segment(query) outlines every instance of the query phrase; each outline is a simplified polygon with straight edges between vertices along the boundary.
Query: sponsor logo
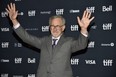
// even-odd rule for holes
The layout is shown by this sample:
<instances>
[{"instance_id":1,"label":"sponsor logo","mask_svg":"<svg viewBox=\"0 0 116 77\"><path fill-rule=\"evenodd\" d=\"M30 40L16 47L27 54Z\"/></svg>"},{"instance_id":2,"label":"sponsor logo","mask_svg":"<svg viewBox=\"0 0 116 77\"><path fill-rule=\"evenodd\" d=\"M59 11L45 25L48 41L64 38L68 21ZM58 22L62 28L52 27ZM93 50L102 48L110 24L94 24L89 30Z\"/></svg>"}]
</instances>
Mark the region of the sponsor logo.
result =
<instances>
[{"instance_id":1,"label":"sponsor logo","mask_svg":"<svg viewBox=\"0 0 116 77\"><path fill-rule=\"evenodd\" d=\"M9 61L8 59L1 59L1 62L6 63L10 62Z\"/></svg>"},{"instance_id":2,"label":"sponsor logo","mask_svg":"<svg viewBox=\"0 0 116 77\"><path fill-rule=\"evenodd\" d=\"M14 43L14 47L20 47L18 48L22 47L22 44L21 43Z\"/></svg>"},{"instance_id":3,"label":"sponsor logo","mask_svg":"<svg viewBox=\"0 0 116 77\"><path fill-rule=\"evenodd\" d=\"M102 42L101 46L105 46L106 47L111 46L109 47L114 47L115 44L112 42L110 43L105 43L107 44L103 43Z\"/></svg>"},{"instance_id":4,"label":"sponsor logo","mask_svg":"<svg viewBox=\"0 0 116 77\"><path fill-rule=\"evenodd\" d=\"M48 32L49 30L49 26L42 26L42 32Z\"/></svg>"},{"instance_id":5,"label":"sponsor logo","mask_svg":"<svg viewBox=\"0 0 116 77\"><path fill-rule=\"evenodd\" d=\"M102 10L103 12L107 12L112 11L112 5L108 5L110 6L102 6Z\"/></svg>"},{"instance_id":6,"label":"sponsor logo","mask_svg":"<svg viewBox=\"0 0 116 77\"><path fill-rule=\"evenodd\" d=\"M21 16L25 14L23 12L19 12L21 13L18 13L18 15L22 15Z\"/></svg>"},{"instance_id":7,"label":"sponsor logo","mask_svg":"<svg viewBox=\"0 0 116 77\"><path fill-rule=\"evenodd\" d=\"M28 63L36 63L36 59L34 58L28 58Z\"/></svg>"},{"instance_id":8,"label":"sponsor logo","mask_svg":"<svg viewBox=\"0 0 116 77\"><path fill-rule=\"evenodd\" d=\"M8 32L9 30L9 28L1 28L1 31L4 32Z\"/></svg>"},{"instance_id":9,"label":"sponsor logo","mask_svg":"<svg viewBox=\"0 0 116 77\"><path fill-rule=\"evenodd\" d=\"M24 30L31 31L37 31L39 29L37 28L27 28Z\"/></svg>"},{"instance_id":10,"label":"sponsor logo","mask_svg":"<svg viewBox=\"0 0 116 77\"><path fill-rule=\"evenodd\" d=\"M93 25L92 27L91 25L91 29L97 29L97 25Z\"/></svg>"},{"instance_id":11,"label":"sponsor logo","mask_svg":"<svg viewBox=\"0 0 116 77\"><path fill-rule=\"evenodd\" d=\"M68 11L71 13L79 13L80 11L81 10L76 10L72 9Z\"/></svg>"},{"instance_id":12,"label":"sponsor logo","mask_svg":"<svg viewBox=\"0 0 116 77\"><path fill-rule=\"evenodd\" d=\"M85 60L86 64L96 64L96 61L94 60Z\"/></svg>"},{"instance_id":13,"label":"sponsor logo","mask_svg":"<svg viewBox=\"0 0 116 77\"><path fill-rule=\"evenodd\" d=\"M51 14L51 11L41 11L40 14Z\"/></svg>"}]
</instances>

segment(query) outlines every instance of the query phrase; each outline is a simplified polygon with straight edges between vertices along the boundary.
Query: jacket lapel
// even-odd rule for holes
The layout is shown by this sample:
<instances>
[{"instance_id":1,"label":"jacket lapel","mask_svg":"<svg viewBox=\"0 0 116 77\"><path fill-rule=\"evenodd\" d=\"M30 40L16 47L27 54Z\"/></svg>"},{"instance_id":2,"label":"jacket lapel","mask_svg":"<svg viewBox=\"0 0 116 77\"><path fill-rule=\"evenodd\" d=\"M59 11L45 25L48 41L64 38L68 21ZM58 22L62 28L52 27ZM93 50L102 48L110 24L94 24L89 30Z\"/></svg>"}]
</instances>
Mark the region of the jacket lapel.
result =
<instances>
[{"instance_id":1,"label":"jacket lapel","mask_svg":"<svg viewBox=\"0 0 116 77\"><path fill-rule=\"evenodd\" d=\"M54 53L54 57L57 53L58 51L59 53L59 50L62 46L65 40L64 37L64 35L62 35L59 40L55 48Z\"/></svg>"},{"instance_id":2,"label":"jacket lapel","mask_svg":"<svg viewBox=\"0 0 116 77\"><path fill-rule=\"evenodd\" d=\"M52 54L52 36L50 35L46 41L47 43L47 44L48 51L51 57Z\"/></svg>"}]
</instances>

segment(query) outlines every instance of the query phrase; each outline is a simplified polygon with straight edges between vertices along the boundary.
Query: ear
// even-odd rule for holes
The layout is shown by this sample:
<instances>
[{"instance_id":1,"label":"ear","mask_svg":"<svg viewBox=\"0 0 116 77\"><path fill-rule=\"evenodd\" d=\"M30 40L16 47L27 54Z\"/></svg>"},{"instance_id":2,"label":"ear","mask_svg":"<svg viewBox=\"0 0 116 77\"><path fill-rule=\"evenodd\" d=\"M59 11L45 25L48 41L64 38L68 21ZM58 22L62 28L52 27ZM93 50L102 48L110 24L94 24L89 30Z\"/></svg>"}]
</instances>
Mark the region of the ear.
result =
<instances>
[{"instance_id":1,"label":"ear","mask_svg":"<svg viewBox=\"0 0 116 77\"><path fill-rule=\"evenodd\" d=\"M63 32L65 29L65 25L63 25L62 30Z\"/></svg>"}]
</instances>

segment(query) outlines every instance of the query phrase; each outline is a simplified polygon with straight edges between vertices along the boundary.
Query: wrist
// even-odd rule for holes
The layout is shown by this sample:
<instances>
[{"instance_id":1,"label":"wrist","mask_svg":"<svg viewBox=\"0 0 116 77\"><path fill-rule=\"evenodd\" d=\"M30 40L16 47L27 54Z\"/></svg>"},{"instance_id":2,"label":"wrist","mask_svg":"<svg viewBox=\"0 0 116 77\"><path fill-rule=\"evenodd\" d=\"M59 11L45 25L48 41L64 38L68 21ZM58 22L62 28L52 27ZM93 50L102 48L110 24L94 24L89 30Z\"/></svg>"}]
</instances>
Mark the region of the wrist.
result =
<instances>
[{"instance_id":1,"label":"wrist","mask_svg":"<svg viewBox=\"0 0 116 77\"><path fill-rule=\"evenodd\" d=\"M88 33L87 29L81 29L81 33L82 33L86 35L88 35Z\"/></svg>"},{"instance_id":2,"label":"wrist","mask_svg":"<svg viewBox=\"0 0 116 77\"><path fill-rule=\"evenodd\" d=\"M17 25L19 22L18 23L17 19L12 19L14 20L11 20L13 24L13 26Z\"/></svg>"}]
</instances>

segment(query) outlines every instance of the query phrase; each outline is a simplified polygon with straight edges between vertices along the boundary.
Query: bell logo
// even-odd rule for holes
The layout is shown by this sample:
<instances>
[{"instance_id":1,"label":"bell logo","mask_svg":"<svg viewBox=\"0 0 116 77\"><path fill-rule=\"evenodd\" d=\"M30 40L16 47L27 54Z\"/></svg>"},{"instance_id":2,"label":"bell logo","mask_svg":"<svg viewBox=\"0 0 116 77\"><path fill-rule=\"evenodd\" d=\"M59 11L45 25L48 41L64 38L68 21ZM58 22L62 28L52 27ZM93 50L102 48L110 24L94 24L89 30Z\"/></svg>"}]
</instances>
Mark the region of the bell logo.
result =
<instances>
[{"instance_id":1,"label":"bell logo","mask_svg":"<svg viewBox=\"0 0 116 77\"><path fill-rule=\"evenodd\" d=\"M29 58L28 59L28 63L36 63L36 59L34 57L33 59Z\"/></svg>"},{"instance_id":2,"label":"bell logo","mask_svg":"<svg viewBox=\"0 0 116 77\"><path fill-rule=\"evenodd\" d=\"M112 11L112 5L107 6L109 7L105 6L102 6L102 10L103 12L107 12Z\"/></svg>"}]
</instances>

